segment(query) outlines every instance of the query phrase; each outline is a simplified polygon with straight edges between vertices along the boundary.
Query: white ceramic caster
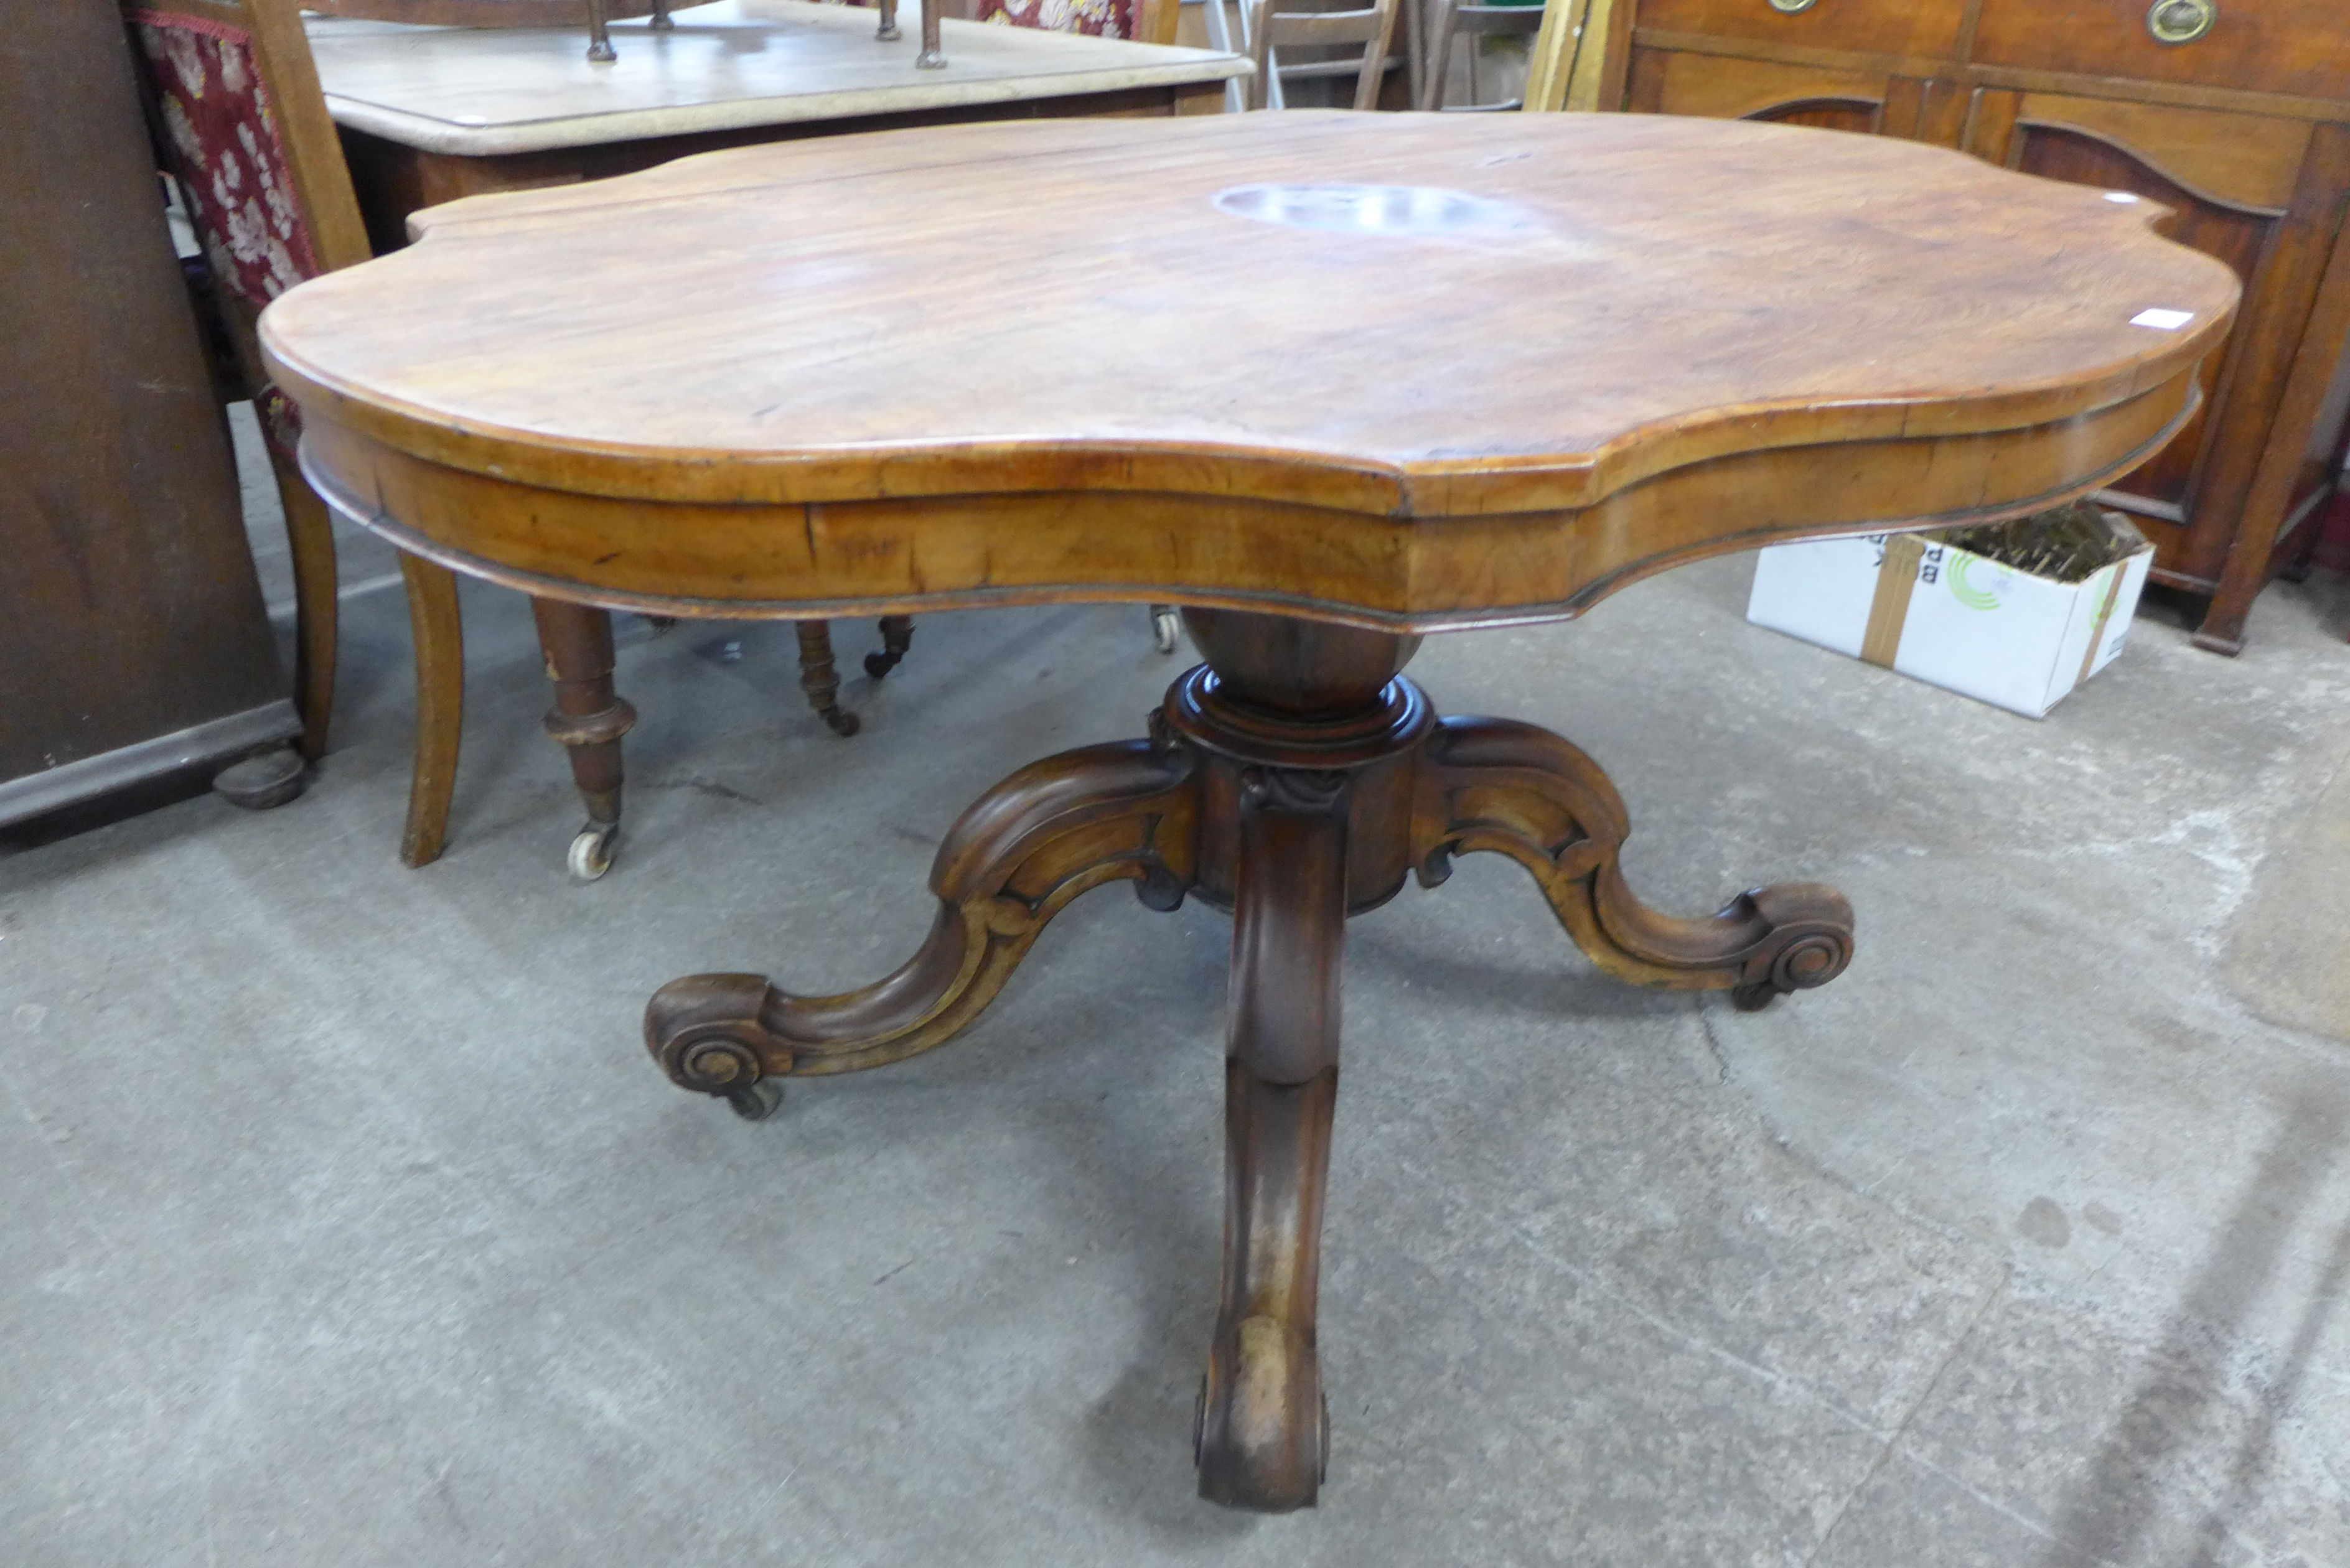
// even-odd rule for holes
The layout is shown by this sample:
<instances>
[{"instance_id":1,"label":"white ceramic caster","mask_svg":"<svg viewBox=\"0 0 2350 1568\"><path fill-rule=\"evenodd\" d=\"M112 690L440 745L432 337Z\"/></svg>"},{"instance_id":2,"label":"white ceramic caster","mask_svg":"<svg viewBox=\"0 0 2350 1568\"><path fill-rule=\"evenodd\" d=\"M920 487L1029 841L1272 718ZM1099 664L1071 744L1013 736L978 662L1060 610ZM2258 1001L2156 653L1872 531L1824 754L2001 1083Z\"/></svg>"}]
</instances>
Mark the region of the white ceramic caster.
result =
<instances>
[{"instance_id":1,"label":"white ceramic caster","mask_svg":"<svg viewBox=\"0 0 2350 1568\"><path fill-rule=\"evenodd\" d=\"M573 879L585 882L598 880L609 869L618 832L617 826L600 827L592 825L582 829L570 843L567 857L567 867Z\"/></svg>"}]
</instances>

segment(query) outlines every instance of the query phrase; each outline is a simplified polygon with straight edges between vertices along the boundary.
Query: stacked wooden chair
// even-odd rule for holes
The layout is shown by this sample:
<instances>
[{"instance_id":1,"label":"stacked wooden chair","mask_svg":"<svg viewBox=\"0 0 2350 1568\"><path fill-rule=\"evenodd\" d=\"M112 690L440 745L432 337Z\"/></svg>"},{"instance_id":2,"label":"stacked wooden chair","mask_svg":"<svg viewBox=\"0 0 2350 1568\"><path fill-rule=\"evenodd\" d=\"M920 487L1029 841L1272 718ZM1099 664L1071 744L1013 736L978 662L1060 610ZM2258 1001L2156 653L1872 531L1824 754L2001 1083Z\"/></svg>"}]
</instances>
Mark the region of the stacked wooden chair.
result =
<instances>
[{"instance_id":1,"label":"stacked wooden chair","mask_svg":"<svg viewBox=\"0 0 2350 1568\"><path fill-rule=\"evenodd\" d=\"M254 400L285 507L296 584L297 699L307 759L323 755L330 725L337 639L337 572L328 510L298 472L298 410L268 382L255 335L259 314L273 297L307 278L369 258L371 252L294 0L126 0L123 8L153 119L160 163L177 182L210 269L208 296L230 348L230 397ZM566 601L532 601L556 698L545 725L566 747L588 821L572 841L567 862L575 875L592 880L608 867L621 815L621 738L634 722L634 710L614 692L610 612ZM418 676L416 755L400 858L413 867L437 859L444 846L458 756L463 701L463 649L455 576L443 566L402 553ZM813 709L839 735L857 732L857 715L840 708L827 624L798 622L802 687ZM882 676L905 654L911 634L907 617L883 619L884 650L866 659L868 674Z\"/></svg>"},{"instance_id":2,"label":"stacked wooden chair","mask_svg":"<svg viewBox=\"0 0 2350 1568\"><path fill-rule=\"evenodd\" d=\"M1540 5L1504 5L1476 4L1470 0L1431 0L1425 47L1425 67L1421 77L1419 107L1427 111L1468 111L1519 109L1524 106L1523 97L1495 103L1447 106L1446 99L1453 40L1463 34L1473 38L1494 34L1530 36L1539 33L1545 9Z\"/></svg>"}]
</instances>

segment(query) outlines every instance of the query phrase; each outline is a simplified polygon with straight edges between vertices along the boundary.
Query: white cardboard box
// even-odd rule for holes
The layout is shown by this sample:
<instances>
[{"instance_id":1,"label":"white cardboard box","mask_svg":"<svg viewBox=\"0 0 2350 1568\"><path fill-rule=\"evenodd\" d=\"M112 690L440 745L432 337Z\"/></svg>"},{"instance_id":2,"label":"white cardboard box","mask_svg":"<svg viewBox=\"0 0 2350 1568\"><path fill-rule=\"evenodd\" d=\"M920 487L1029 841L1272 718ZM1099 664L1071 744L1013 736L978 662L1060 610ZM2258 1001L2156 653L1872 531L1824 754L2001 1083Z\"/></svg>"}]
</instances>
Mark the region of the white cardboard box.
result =
<instances>
[{"instance_id":1,"label":"white cardboard box","mask_svg":"<svg viewBox=\"0 0 2350 1568\"><path fill-rule=\"evenodd\" d=\"M2069 691L2109 663L2120 651L2151 563L2152 547L2124 517L2101 514L2127 555L2075 584L2059 584L1913 535L1877 535L1770 546L1760 552L1749 607L1750 621L2033 718L2043 717Z\"/></svg>"}]
</instances>

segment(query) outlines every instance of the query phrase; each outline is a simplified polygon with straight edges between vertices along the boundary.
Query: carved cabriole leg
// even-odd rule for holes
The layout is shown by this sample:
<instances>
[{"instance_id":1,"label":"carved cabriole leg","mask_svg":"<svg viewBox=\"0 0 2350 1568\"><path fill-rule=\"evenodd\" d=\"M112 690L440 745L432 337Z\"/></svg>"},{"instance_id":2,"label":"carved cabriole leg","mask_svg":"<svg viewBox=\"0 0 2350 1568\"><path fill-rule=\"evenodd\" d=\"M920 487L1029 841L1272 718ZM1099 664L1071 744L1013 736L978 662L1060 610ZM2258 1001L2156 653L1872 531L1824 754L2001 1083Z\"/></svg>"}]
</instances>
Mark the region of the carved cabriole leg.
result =
<instances>
[{"instance_id":1,"label":"carved cabriole leg","mask_svg":"<svg viewBox=\"0 0 2350 1568\"><path fill-rule=\"evenodd\" d=\"M912 620L910 616L893 615L879 618L879 628L883 639L883 649L879 652L866 655L862 663L869 678L877 680L884 678L901 661L910 649L912 633Z\"/></svg>"},{"instance_id":2,"label":"carved cabriole leg","mask_svg":"<svg viewBox=\"0 0 2350 1568\"><path fill-rule=\"evenodd\" d=\"M1338 1073L1344 924L1350 910L1380 901L1402 883L1409 757L1428 732L1431 716L1415 687L1392 678L1416 649L1417 639L1229 612L1183 612L1214 673L1193 670L1170 691L1162 720L1211 759L1201 877L1203 893L1228 885L1235 920L1227 1008L1226 1208L1220 1305L1197 1412L1195 1448L1201 1496L1223 1505L1278 1512L1314 1504L1326 1461L1327 1423L1316 1337L1321 1225Z\"/></svg>"},{"instance_id":3,"label":"carved cabriole leg","mask_svg":"<svg viewBox=\"0 0 2350 1568\"><path fill-rule=\"evenodd\" d=\"M633 707L616 694L612 679L615 660L609 612L561 600L532 599L548 679L554 685L555 702L543 721L548 736L564 745L588 819L571 844L567 866L577 877L591 881L608 870L620 820L622 792L621 740L637 720Z\"/></svg>"},{"instance_id":4,"label":"carved cabriole leg","mask_svg":"<svg viewBox=\"0 0 2350 1568\"><path fill-rule=\"evenodd\" d=\"M1565 740L1529 725L1482 717L1440 721L1419 757L1414 803L1412 859L1423 887L1445 881L1452 855L1483 850L1505 854L1530 869L1568 934L1594 962L1612 975L1645 986L1690 990L1732 990L1738 1005L1752 1011L1791 991L1825 984L1848 965L1854 944L1852 910L1841 893L1815 883L1786 884L1743 893L1711 918L1688 919L1661 915L1640 901L1623 880L1617 857L1629 824L1621 798L1596 763Z\"/></svg>"},{"instance_id":5,"label":"carved cabriole leg","mask_svg":"<svg viewBox=\"0 0 2350 1568\"><path fill-rule=\"evenodd\" d=\"M1133 742L1083 748L1029 765L997 784L963 814L941 846L930 881L940 904L931 930L918 953L895 973L858 992L812 999L779 992L755 974L706 974L671 981L652 998L646 1018L647 1046L674 1081L687 1088L725 1096L745 1114L760 1115L774 1100L764 1078L856 1071L895 1062L942 1044L974 1019L1002 987L1046 923L1074 898L1105 882L1127 878L1152 909L1174 909L1191 880L1196 768L1189 751Z\"/></svg>"},{"instance_id":6,"label":"carved cabriole leg","mask_svg":"<svg viewBox=\"0 0 2350 1568\"><path fill-rule=\"evenodd\" d=\"M1219 1310L1200 1401L1195 1449L1201 1496L1225 1505L1279 1511L1312 1504L1325 1469L1327 1426L1316 1343L1320 1237L1337 1079L1347 877L1346 775L1253 770L1243 784L1239 829L1239 875L1227 1010L1226 1210Z\"/></svg>"},{"instance_id":7,"label":"carved cabriole leg","mask_svg":"<svg viewBox=\"0 0 2350 1568\"><path fill-rule=\"evenodd\" d=\"M876 37L881 41L894 41L901 36L897 20L897 0L879 0L879 14Z\"/></svg>"},{"instance_id":8,"label":"carved cabriole leg","mask_svg":"<svg viewBox=\"0 0 2350 1568\"><path fill-rule=\"evenodd\" d=\"M836 701L839 684L827 621L804 620L794 623L798 643L800 686L811 708L837 734L846 737L856 735L861 723L854 712L841 709Z\"/></svg>"}]
</instances>

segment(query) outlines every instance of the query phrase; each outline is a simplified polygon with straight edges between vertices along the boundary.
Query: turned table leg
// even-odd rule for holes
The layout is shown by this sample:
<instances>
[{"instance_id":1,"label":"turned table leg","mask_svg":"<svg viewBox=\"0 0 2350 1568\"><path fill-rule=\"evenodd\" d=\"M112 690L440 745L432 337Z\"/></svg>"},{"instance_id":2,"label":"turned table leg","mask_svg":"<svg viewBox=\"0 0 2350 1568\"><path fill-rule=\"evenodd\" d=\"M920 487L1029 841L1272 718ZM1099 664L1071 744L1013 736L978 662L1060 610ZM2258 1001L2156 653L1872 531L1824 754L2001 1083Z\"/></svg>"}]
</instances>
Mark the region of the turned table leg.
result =
<instances>
[{"instance_id":1,"label":"turned table leg","mask_svg":"<svg viewBox=\"0 0 2350 1568\"><path fill-rule=\"evenodd\" d=\"M548 736L565 746L588 820L570 846L567 862L574 877L592 881L608 869L620 820L622 788L621 740L637 720L633 707L616 694L612 678L616 663L609 612L597 607L557 600L532 599L548 679L553 683L555 701L543 722Z\"/></svg>"}]
</instances>

